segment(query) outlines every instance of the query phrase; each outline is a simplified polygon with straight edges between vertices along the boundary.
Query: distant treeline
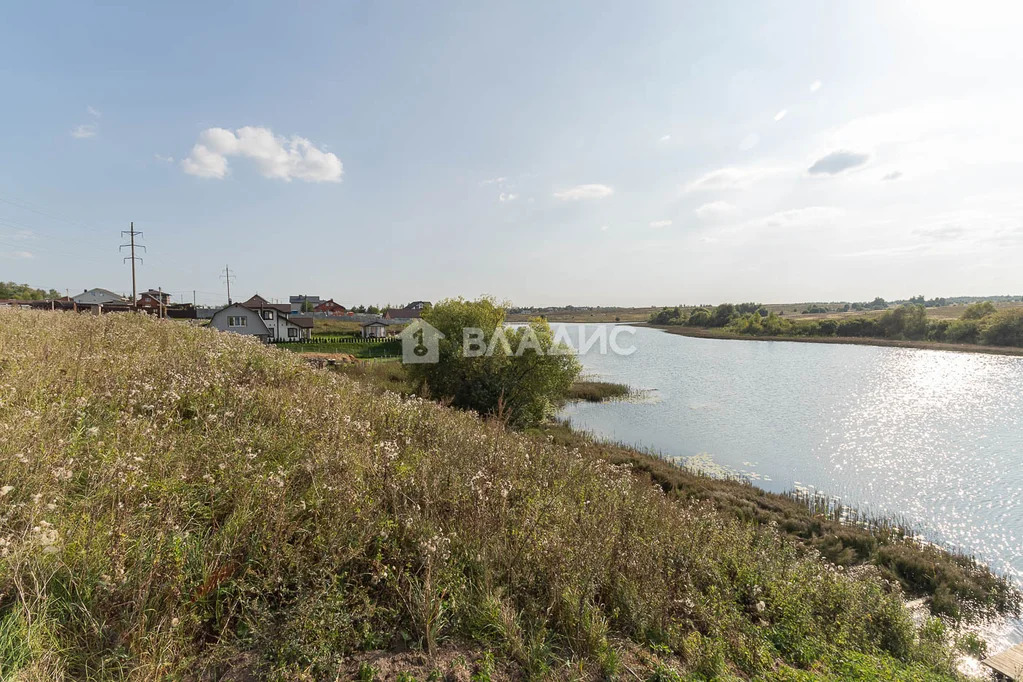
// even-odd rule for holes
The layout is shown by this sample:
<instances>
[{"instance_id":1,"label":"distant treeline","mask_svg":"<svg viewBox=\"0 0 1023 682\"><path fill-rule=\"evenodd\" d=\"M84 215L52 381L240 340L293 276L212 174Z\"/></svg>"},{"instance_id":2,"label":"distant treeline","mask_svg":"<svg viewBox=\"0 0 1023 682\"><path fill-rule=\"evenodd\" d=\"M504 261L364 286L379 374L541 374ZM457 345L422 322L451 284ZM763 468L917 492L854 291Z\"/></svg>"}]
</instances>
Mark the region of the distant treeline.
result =
<instances>
[{"instance_id":1,"label":"distant treeline","mask_svg":"<svg viewBox=\"0 0 1023 682\"><path fill-rule=\"evenodd\" d=\"M849 317L838 319L800 320L781 317L758 303L722 304L712 308L701 307L693 309L665 308L650 317L652 324L716 328L732 333L755 336L830 337L853 337L1023 347L1023 308L998 310L989 300L967 306L959 319L928 319L924 303L904 304L875 317Z\"/></svg>"},{"instance_id":2,"label":"distant treeline","mask_svg":"<svg viewBox=\"0 0 1023 682\"><path fill-rule=\"evenodd\" d=\"M58 298L62 295L52 289L48 291L41 289L34 288L26 284L19 284L12 281L8 282L4 282L0 281L0 299L34 300L53 299Z\"/></svg>"}]
</instances>

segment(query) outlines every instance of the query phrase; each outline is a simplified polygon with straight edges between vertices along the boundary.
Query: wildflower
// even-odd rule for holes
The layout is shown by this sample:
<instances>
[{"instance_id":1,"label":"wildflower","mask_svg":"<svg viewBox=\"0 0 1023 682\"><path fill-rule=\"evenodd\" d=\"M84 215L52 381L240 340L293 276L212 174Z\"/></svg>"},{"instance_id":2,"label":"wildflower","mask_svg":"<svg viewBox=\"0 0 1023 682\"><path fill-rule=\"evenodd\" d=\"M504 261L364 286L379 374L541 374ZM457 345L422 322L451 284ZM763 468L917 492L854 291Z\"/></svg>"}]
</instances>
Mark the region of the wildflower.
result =
<instances>
[{"instance_id":1,"label":"wildflower","mask_svg":"<svg viewBox=\"0 0 1023 682\"><path fill-rule=\"evenodd\" d=\"M8 495L14 488L14 487L10 485L6 485L0 488L0 497L4 497Z\"/></svg>"},{"instance_id":2,"label":"wildflower","mask_svg":"<svg viewBox=\"0 0 1023 682\"><path fill-rule=\"evenodd\" d=\"M766 608L766 605L764 601L759 601L756 606L758 613L762 613Z\"/></svg>"},{"instance_id":3,"label":"wildflower","mask_svg":"<svg viewBox=\"0 0 1023 682\"><path fill-rule=\"evenodd\" d=\"M176 627L178 626L180 622L179 618L175 617L171 619L171 627Z\"/></svg>"}]
</instances>

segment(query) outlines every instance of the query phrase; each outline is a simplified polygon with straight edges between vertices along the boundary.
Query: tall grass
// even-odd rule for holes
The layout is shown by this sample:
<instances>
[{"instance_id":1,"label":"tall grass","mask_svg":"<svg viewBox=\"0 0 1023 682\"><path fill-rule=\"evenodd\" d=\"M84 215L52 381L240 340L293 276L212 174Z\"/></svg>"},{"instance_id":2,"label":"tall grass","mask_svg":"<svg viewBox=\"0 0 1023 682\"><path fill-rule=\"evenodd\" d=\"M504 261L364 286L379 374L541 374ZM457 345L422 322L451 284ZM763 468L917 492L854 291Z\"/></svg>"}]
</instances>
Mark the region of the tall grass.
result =
<instances>
[{"instance_id":1,"label":"tall grass","mask_svg":"<svg viewBox=\"0 0 1023 682\"><path fill-rule=\"evenodd\" d=\"M919 639L897 592L868 570L851 576L771 527L738 521L703 502L685 502L598 454L519 434L427 401L374 391L339 373L311 370L296 356L242 337L129 314L97 317L0 309L0 677L29 680L200 679L347 679L373 675L374 666L354 663L364 651L418 649L426 660L442 661L453 646L480 656L477 671L533 678L584 679L628 677L805 679L874 674L874 679L952 679L951 651L942 644Z\"/></svg>"}]
</instances>

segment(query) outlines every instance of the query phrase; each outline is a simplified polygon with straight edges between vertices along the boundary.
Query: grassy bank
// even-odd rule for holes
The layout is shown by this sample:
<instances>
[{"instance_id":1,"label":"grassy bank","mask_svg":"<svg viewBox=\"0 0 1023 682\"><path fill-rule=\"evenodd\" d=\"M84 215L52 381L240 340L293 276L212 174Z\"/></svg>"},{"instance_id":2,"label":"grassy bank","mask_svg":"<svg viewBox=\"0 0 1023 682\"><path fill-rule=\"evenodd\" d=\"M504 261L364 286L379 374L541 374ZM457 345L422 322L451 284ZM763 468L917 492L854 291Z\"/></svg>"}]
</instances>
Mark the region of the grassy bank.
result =
<instances>
[{"instance_id":1,"label":"grassy bank","mask_svg":"<svg viewBox=\"0 0 1023 682\"><path fill-rule=\"evenodd\" d=\"M758 522L752 502L747 517L723 509L716 494L681 493L653 459L620 462L596 444L511 433L499 425L419 399L403 399L336 372L311 370L299 357L242 337L133 315L89 316L0 309L0 669L3 677L30 680L91 679L396 679L410 667L423 679L522 679L954 679L951 651L935 622L917 631L901 603L901 595L874 569L844 572L773 524Z\"/></svg>"},{"instance_id":2,"label":"grassy bank","mask_svg":"<svg viewBox=\"0 0 1023 682\"><path fill-rule=\"evenodd\" d=\"M664 330L669 333L698 338L707 338L752 341L784 341L806 343L843 344L909 348L1006 355L1023 356L1023 348L959 343L948 343L862 337L819 337L766 335L756 336L731 332L721 329L638 323L634 326L645 326Z\"/></svg>"},{"instance_id":3,"label":"grassy bank","mask_svg":"<svg viewBox=\"0 0 1023 682\"><path fill-rule=\"evenodd\" d=\"M627 397L631 391L627 385L619 383L585 380L578 380L573 383L568 392L567 399L577 401L598 402Z\"/></svg>"}]
</instances>

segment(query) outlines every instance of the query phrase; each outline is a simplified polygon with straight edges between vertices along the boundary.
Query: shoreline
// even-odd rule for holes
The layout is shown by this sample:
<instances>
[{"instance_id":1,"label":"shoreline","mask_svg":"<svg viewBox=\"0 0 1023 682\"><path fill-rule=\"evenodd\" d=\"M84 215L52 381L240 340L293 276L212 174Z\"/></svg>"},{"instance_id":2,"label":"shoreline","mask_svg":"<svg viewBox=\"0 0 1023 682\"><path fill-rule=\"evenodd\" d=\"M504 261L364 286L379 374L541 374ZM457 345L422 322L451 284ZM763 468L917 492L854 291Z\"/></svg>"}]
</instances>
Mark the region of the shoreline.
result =
<instances>
[{"instance_id":1,"label":"shoreline","mask_svg":"<svg viewBox=\"0 0 1023 682\"><path fill-rule=\"evenodd\" d=\"M696 338L748 341L765 341L851 345L861 345L975 353L1023 357L1023 348L999 346L987 346L976 344L955 344L938 342L872 338L868 337L807 337L785 336L755 336L719 331L695 327L688 327L642 323L628 323L632 326L659 329L668 333Z\"/></svg>"}]
</instances>

